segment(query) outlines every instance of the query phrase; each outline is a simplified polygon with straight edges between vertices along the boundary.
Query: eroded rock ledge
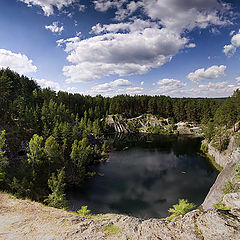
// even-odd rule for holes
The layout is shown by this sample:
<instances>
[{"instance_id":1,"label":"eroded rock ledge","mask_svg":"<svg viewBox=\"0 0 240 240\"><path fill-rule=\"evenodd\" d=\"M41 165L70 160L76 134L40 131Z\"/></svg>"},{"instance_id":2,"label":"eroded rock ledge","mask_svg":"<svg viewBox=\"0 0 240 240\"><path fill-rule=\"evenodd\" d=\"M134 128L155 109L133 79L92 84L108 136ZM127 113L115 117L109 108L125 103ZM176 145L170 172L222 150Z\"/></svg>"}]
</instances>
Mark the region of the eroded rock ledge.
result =
<instances>
[{"instance_id":1,"label":"eroded rock ledge","mask_svg":"<svg viewBox=\"0 0 240 240\"><path fill-rule=\"evenodd\" d=\"M191 212L183 216L178 217L175 222L165 219L156 219L142 220L137 218L120 215L110 214L103 215L86 218L61 210L43 206L42 204L25 200L20 200L12 197L4 193L0 193L0 239L66 239L70 240L75 239L81 240L85 239L96 240L111 239L120 240L155 240L159 239L198 240L206 239L213 240L219 240L240 239L240 210L236 209L228 211L217 210L213 210L202 211L198 209ZM106 228L109 224L118 227L119 231L116 233L106 232Z\"/></svg>"}]
</instances>

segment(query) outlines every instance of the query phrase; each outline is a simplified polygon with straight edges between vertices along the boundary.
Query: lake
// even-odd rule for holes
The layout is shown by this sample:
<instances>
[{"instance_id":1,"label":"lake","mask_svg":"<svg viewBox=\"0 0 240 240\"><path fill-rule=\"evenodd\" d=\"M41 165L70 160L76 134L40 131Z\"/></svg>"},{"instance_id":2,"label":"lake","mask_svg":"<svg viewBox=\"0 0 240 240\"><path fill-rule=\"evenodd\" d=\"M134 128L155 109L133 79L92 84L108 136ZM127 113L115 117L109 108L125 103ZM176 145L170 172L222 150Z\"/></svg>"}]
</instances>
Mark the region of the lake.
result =
<instances>
[{"instance_id":1,"label":"lake","mask_svg":"<svg viewBox=\"0 0 240 240\"><path fill-rule=\"evenodd\" d=\"M203 201L215 180L218 173L211 165L206 158L200 155L200 151L201 139L181 136L141 135L134 136L120 135L114 137L114 146L116 150L111 152L109 161L100 163L94 166L92 170L97 172L98 174L87 182L84 186L69 190L67 195L70 202L70 210L76 210L80 209L82 205L87 205L90 210L94 213L115 213L126 214L147 219L152 217L159 218L169 216L168 209L181 198L187 199L199 206ZM118 151L120 148L125 150Z\"/></svg>"}]
</instances>

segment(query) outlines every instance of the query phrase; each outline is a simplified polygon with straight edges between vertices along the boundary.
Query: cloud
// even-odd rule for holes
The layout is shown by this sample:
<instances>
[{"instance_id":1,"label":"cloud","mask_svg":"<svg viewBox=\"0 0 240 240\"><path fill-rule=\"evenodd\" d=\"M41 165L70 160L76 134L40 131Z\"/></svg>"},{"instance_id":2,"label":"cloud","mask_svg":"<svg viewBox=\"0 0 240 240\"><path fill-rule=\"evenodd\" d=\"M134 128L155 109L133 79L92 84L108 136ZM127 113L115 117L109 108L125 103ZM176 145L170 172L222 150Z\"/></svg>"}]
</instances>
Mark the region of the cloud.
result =
<instances>
[{"instance_id":1,"label":"cloud","mask_svg":"<svg viewBox=\"0 0 240 240\"><path fill-rule=\"evenodd\" d=\"M131 86L132 84L129 80L123 79L117 79L117 80L102 84L97 85L91 88L91 92L97 94L104 93L113 92L116 88L121 87Z\"/></svg>"},{"instance_id":2,"label":"cloud","mask_svg":"<svg viewBox=\"0 0 240 240\"><path fill-rule=\"evenodd\" d=\"M186 45L186 48L195 48L196 46L196 44L194 43L190 43Z\"/></svg>"},{"instance_id":3,"label":"cloud","mask_svg":"<svg viewBox=\"0 0 240 240\"><path fill-rule=\"evenodd\" d=\"M235 79L238 84L240 84L240 77L236 77Z\"/></svg>"},{"instance_id":4,"label":"cloud","mask_svg":"<svg viewBox=\"0 0 240 240\"><path fill-rule=\"evenodd\" d=\"M57 42L59 46L63 46L68 55L67 60L70 64L63 66L63 74L67 77L66 82L88 82L106 76L116 75L121 76L126 76L138 74L145 74L153 68L158 68L171 60L182 48L192 48L196 46L193 42L188 44L189 39L184 38L186 30L191 30L196 27L203 29L212 26L222 26L231 23L223 17L226 10L229 5L224 5L215 0L203 0L199 1L191 0L163 0L159 1L155 0L142 0L138 1L118 0L94 0L93 2L96 10L103 12L114 8L116 20L123 21L112 24L98 24L92 27L91 34L95 35L84 39L76 37L69 39L62 39ZM138 18L139 14L143 15L145 18Z\"/></svg>"},{"instance_id":5,"label":"cloud","mask_svg":"<svg viewBox=\"0 0 240 240\"><path fill-rule=\"evenodd\" d=\"M145 28L144 30L125 33L108 33L82 40L77 37L65 40L61 39L57 42L59 46L65 44L65 51L69 54L66 59L72 64L63 67L63 73L67 78L67 82L85 82L100 78L104 76L114 75L125 76L135 74L143 74L147 72L152 68L156 68L161 66L167 62L182 49L188 40L164 28L160 29L156 28Z\"/></svg>"},{"instance_id":6,"label":"cloud","mask_svg":"<svg viewBox=\"0 0 240 240\"><path fill-rule=\"evenodd\" d=\"M77 91L77 88L75 87L67 87L67 92L72 92L73 93Z\"/></svg>"},{"instance_id":7,"label":"cloud","mask_svg":"<svg viewBox=\"0 0 240 240\"><path fill-rule=\"evenodd\" d=\"M68 87L60 85L58 82L48 80L44 79L33 79L43 88L49 88L56 91L56 92L60 91L64 91L65 93L65 91L73 93L77 92L77 88L75 87Z\"/></svg>"},{"instance_id":8,"label":"cloud","mask_svg":"<svg viewBox=\"0 0 240 240\"><path fill-rule=\"evenodd\" d=\"M130 87L132 88L127 88L125 89L125 93L129 94L130 95L138 95L143 94L143 88L141 87Z\"/></svg>"},{"instance_id":9,"label":"cloud","mask_svg":"<svg viewBox=\"0 0 240 240\"><path fill-rule=\"evenodd\" d=\"M208 82L207 84L195 85L195 87L191 88L180 88L170 91L161 93L162 94L168 95L172 97L194 97L192 98L201 97L212 97L210 98L217 97L226 97L233 94L233 93L238 87L238 86L231 84L230 84L226 81L222 81L224 82ZM159 94L160 92L159 93L158 89L152 91L152 94Z\"/></svg>"},{"instance_id":10,"label":"cloud","mask_svg":"<svg viewBox=\"0 0 240 240\"><path fill-rule=\"evenodd\" d=\"M58 26L59 22L53 22L51 25L45 26L45 29L52 31L50 32L61 34L61 33L64 29L64 27L62 26Z\"/></svg>"},{"instance_id":11,"label":"cloud","mask_svg":"<svg viewBox=\"0 0 240 240\"><path fill-rule=\"evenodd\" d=\"M187 76L187 78L194 82L196 82L207 79L217 79L223 76L225 76L225 72L226 66L222 65L218 66L217 65L213 65L205 70L204 68L198 69L194 72L189 73Z\"/></svg>"},{"instance_id":12,"label":"cloud","mask_svg":"<svg viewBox=\"0 0 240 240\"><path fill-rule=\"evenodd\" d=\"M164 78L166 79L162 79L157 82L158 88L153 92L160 94L164 94L169 95L173 92L177 91L185 87L186 85L187 84L180 81L181 80L172 79Z\"/></svg>"},{"instance_id":13,"label":"cloud","mask_svg":"<svg viewBox=\"0 0 240 240\"><path fill-rule=\"evenodd\" d=\"M239 32L237 34L233 35L231 40L231 44L227 45L224 46L223 52L224 52L226 56L230 57L234 55L238 47L240 47L240 29Z\"/></svg>"},{"instance_id":14,"label":"cloud","mask_svg":"<svg viewBox=\"0 0 240 240\"><path fill-rule=\"evenodd\" d=\"M90 33L94 33L98 35L102 33L108 33L127 32L131 32L142 31L147 28L158 28L159 26L157 23L149 20L136 19L132 19L134 20L128 22L124 22L112 24L106 24L102 25L99 23L92 27L92 29Z\"/></svg>"},{"instance_id":15,"label":"cloud","mask_svg":"<svg viewBox=\"0 0 240 240\"><path fill-rule=\"evenodd\" d=\"M60 84L58 82L50 81L49 81L45 79L33 79L43 88L50 88L54 90L59 91L61 90Z\"/></svg>"},{"instance_id":16,"label":"cloud","mask_svg":"<svg viewBox=\"0 0 240 240\"><path fill-rule=\"evenodd\" d=\"M186 29L191 30L196 27L202 28L206 28L213 25L217 26L221 26L232 23L224 18L224 14L230 8L230 4L223 4L216 0L203 0L199 1L193 0L157 0L149 0L131 1L127 3L129 1L123 0L119 1L115 0L95 0L95 9L101 11L106 11L110 8L116 8L116 14L115 18L118 20L122 20L130 16L138 10L142 11L145 15L153 20L158 20L162 26L172 30L179 33Z\"/></svg>"},{"instance_id":17,"label":"cloud","mask_svg":"<svg viewBox=\"0 0 240 240\"><path fill-rule=\"evenodd\" d=\"M54 12L54 7L55 7L59 10L60 10L64 7L66 7L77 1L78 0L18 0L25 3L29 6L27 7L32 7L33 5L41 7L44 13L44 15L49 16L53 14Z\"/></svg>"},{"instance_id":18,"label":"cloud","mask_svg":"<svg viewBox=\"0 0 240 240\"><path fill-rule=\"evenodd\" d=\"M19 73L20 74L24 74L37 71L37 68L34 64L33 66L32 60L29 59L26 55L19 53L14 53L8 50L2 49L0 49L0 68L6 68L8 67L13 70Z\"/></svg>"}]
</instances>

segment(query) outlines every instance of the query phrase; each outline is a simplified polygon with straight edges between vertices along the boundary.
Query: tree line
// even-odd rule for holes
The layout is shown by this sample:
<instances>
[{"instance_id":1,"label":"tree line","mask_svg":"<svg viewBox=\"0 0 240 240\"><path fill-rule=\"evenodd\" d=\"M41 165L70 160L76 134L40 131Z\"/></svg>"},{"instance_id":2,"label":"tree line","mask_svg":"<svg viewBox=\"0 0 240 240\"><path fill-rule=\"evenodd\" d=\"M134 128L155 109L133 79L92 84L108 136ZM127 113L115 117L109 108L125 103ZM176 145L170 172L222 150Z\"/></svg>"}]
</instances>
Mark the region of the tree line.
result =
<instances>
[{"instance_id":1,"label":"tree line","mask_svg":"<svg viewBox=\"0 0 240 240\"><path fill-rule=\"evenodd\" d=\"M134 117L142 114L149 113L166 118L170 118L176 122L180 121L209 122L219 112L223 102L205 98L172 98L164 96L149 96L145 95L139 96L120 95L111 98L98 95L94 97L75 94L60 91L56 92L48 88L43 89L33 80L7 69L0 69L0 184L1 188L11 192L20 197L26 197L36 200L45 201L51 206L64 207L66 203L64 188L68 186L82 184L90 176L94 174L90 172L89 167L94 161L98 161L103 158L108 150L108 145L104 138L107 128L105 117L109 114L121 114L127 117Z\"/></svg>"}]
</instances>

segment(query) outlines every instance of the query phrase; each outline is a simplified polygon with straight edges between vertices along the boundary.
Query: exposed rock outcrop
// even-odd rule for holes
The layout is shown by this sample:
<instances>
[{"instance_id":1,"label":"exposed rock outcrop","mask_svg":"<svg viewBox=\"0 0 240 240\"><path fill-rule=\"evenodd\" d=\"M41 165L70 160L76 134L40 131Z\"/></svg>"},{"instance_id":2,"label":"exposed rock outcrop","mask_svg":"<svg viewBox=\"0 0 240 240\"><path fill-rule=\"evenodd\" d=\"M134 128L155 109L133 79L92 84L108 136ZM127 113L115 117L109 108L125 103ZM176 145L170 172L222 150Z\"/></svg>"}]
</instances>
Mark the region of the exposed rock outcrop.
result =
<instances>
[{"instance_id":1,"label":"exposed rock outcrop","mask_svg":"<svg viewBox=\"0 0 240 240\"><path fill-rule=\"evenodd\" d=\"M223 188L227 181L232 180L237 164L240 163L240 152L236 145L235 144L234 138L233 136L230 140L228 147L225 151L221 153L211 145L211 143L208 144L208 154L214 158L215 162L224 168L219 174L215 182L211 188L202 205L205 210L213 208L214 204L219 202L223 200L224 195L222 191ZM228 205L228 206L233 207L235 206Z\"/></svg>"},{"instance_id":2,"label":"exposed rock outcrop","mask_svg":"<svg viewBox=\"0 0 240 240\"><path fill-rule=\"evenodd\" d=\"M143 115L133 118L126 118L121 115L115 114L117 115L108 115L106 119L106 122L109 127L110 131L118 133L151 133L152 129L154 132L154 128L158 128L158 130L162 129L164 133L164 130L170 133L175 131L175 133L184 134L192 134L199 133L200 129L198 125L196 123L180 122L176 124L171 124L169 120L170 119L158 118L151 114L147 114Z\"/></svg>"},{"instance_id":3,"label":"exposed rock outcrop","mask_svg":"<svg viewBox=\"0 0 240 240\"><path fill-rule=\"evenodd\" d=\"M66 239L71 240L75 239L82 240L102 240L106 239L117 240L155 240L159 239L168 240L201 240L205 239L212 240L240 240L240 214L239 210L230 211L214 210L202 211L198 209L190 212L183 216L179 216L174 222L166 219L154 219L144 220L128 216L109 214L85 218L65 211L44 206L39 203L16 199L4 193L0 193L0 239L32 239ZM114 226L120 231L106 231L107 226Z\"/></svg>"}]
</instances>

